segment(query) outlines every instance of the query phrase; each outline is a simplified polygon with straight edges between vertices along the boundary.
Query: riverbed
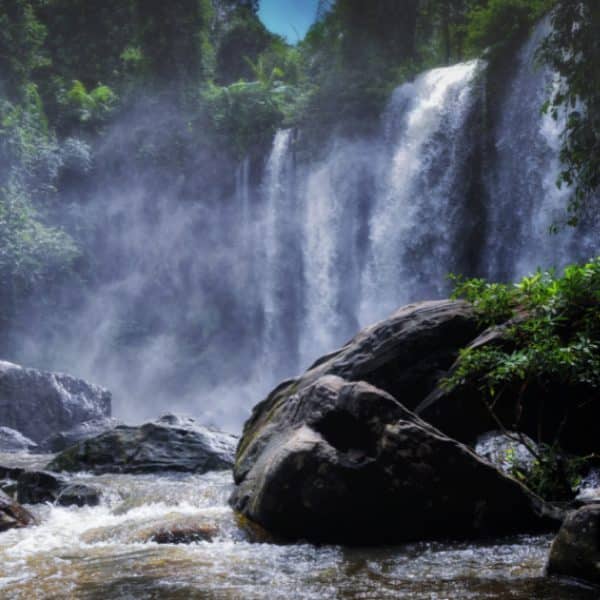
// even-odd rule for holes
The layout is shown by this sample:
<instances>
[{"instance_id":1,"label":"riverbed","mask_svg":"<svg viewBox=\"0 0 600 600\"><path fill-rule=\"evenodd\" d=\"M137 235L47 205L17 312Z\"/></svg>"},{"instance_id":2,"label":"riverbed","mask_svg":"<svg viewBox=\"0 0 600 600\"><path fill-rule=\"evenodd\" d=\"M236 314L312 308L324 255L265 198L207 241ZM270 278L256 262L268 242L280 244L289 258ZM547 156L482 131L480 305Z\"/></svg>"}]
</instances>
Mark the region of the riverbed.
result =
<instances>
[{"instance_id":1,"label":"riverbed","mask_svg":"<svg viewBox=\"0 0 600 600\"><path fill-rule=\"evenodd\" d=\"M473 543L453 542L425 542L394 547L360 548L269 543L236 517L226 502L233 486L231 472L215 472L202 475L76 475L72 479L100 487L103 491L101 504L95 507L65 507L42 505L29 507L40 523L34 527L0 533L0 597L4 599L70 598L95 599L131 598L154 599L341 599L345 600L397 598L432 600L459 599L577 600L598 599L598 591L571 582L545 578L543 572L552 536L519 536ZM184 544L159 544L150 539L157 528L193 523L214 533L214 540ZM0 455L0 465L40 467L49 457Z\"/></svg>"}]
</instances>

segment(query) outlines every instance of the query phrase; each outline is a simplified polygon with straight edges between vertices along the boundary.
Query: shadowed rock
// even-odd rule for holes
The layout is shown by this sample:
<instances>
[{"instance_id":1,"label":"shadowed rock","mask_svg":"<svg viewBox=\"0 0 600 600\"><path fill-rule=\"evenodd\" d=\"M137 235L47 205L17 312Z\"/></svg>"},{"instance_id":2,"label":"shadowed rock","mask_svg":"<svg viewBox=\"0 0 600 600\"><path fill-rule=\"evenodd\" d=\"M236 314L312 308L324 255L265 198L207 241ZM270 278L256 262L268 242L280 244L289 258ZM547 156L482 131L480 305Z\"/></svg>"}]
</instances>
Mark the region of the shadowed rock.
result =
<instances>
[{"instance_id":1,"label":"shadowed rock","mask_svg":"<svg viewBox=\"0 0 600 600\"><path fill-rule=\"evenodd\" d=\"M177 471L203 473L208 471L230 469L233 463L237 437L229 434L198 425L193 419L167 415L156 421L147 423L138 427L128 426L119 426L96 437L79 442L61 453L48 465L49 469L56 471L91 471L95 473L143 473L167 471Z\"/></svg>"},{"instance_id":2,"label":"shadowed rock","mask_svg":"<svg viewBox=\"0 0 600 600\"><path fill-rule=\"evenodd\" d=\"M436 386L439 376L450 367L458 355L458 351L472 340L481 329L471 305L463 301L440 300L413 304L403 307L388 318L362 330L342 348L317 360L312 366L298 381L299 386L308 385L324 375L337 375L349 381L366 381L391 394L411 410Z\"/></svg>"},{"instance_id":3,"label":"shadowed rock","mask_svg":"<svg viewBox=\"0 0 600 600\"><path fill-rule=\"evenodd\" d=\"M363 382L348 382L336 376L325 376L293 393L286 387L287 395L274 404L262 404L269 414L254 414L254 426L246 430L239 447L234 475L237 486L230 500L234 509L263 526L269 531L290 538L321 542L364 544L396 543L405 541L446 537L467 538L539 529L549 525L548 516L559 517L515 480L506 476L462 445L422 421L385 392Z\"/></svg>"},{"instance_id":4,"label":"shadowed rock","mask_svg":"<svg viewBox=\"0 0 600 600\"><path fill-rule=\"evenodd\" d=\"M98 505L100 500L100 491L92 486L71 483L65 478L55 473L44 471L25 471L17 479L17 499L23 504L54 503L63 506L83 506L87 505L92 506Z\"/></svg>"},{"instance_id":5,"label":"shadowed rock","mask_svg":"<svg viewBox=\"0 0 600 600\"><path fill-rule=\"evenodd\" d=\"M110 416L111 406L111 393L100 387L64 374L47 372L26 368L7 362L0 361L0 424L14 429L38 443L55 432L65 430L85 421Z\"/></svg>"},{"instance_id":6,"label":"shadowed rock","mask_svg":"<svg viewBox=\"0 0 600 600\"><path fill-rule=\"evenodd\" d=\"M581 579L600 585L600 504L593 504L579 509L568 515L552 545L547 570L548 574L553 574Z\"/></svg>"}]
</instances>

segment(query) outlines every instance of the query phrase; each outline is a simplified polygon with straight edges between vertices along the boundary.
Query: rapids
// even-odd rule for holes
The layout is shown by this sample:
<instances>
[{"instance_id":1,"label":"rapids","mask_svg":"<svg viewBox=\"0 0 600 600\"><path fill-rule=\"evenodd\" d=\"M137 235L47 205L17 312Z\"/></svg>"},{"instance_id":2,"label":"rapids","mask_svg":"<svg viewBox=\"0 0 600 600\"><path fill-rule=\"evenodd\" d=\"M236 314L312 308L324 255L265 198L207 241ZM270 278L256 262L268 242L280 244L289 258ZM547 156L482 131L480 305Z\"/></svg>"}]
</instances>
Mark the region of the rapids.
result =
<instances>
[{"instance_id":1,"label":"rapids","mask_svg":"<svg viewBox=\"0 0 600 600\"><path fill-rule=\"evenodd\" d=\"M30 507L39 520L39 525L26 529L9 531L0 535L0 597L10 600L59 599L159 598L232 600L271 599L342 599L347 600L397 598L426 600L441 599L592 600L598 592L575 584L542 577L551 538L547 536L522 536L477 543L424 542L396 547L368 548L318 547L306 544L253 543L242 521L238 521L226 502L232 487L230 472L201 475L181 475L147 476L78 474L74 479L98 485L105 491L100 506L79 508L42 505ZM217 536L212 542L196 542L188 545L160 544L147 540L150 532L161 526L184 521L216 528ZM26 464L31 467L44 465L48 457L0 455L0 463Z\"/></svg>"}]
</instances>

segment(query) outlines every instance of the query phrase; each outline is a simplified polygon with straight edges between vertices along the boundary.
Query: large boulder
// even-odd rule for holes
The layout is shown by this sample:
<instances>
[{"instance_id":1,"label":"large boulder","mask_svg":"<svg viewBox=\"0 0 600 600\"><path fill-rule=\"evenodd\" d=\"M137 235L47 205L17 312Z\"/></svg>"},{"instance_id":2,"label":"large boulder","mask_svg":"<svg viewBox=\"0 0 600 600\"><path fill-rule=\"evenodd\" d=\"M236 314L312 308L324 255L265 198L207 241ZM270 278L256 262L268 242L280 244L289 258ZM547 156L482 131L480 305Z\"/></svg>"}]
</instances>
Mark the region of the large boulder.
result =
<instances>
[{"instance_id":1,"label":"large boulder","mask_svg":"<svg viewBox=\"0 0 600 600\"><path fill-rule=\"evenodd\" d=\"M15 528L22 528L35 523L34 517L24 508L0 490L0 533Z\"/></svg>"},{"instance_id":2,"label":"large boulder","mask_svg":"<svg viewBox=\"0 0 600 600\"><path fill-rule=\"evenodd\" d=\"M40 445L43 450L54 453L60 452L77 443L97 436L113 429L123 423L118 420L110 417L105 417L96 419L79 424L65 431L61 431L53 434L48 438L43 441Z\"/></svg>"},{"instance_id":3,"label":"large boulder","mask_svg":"<svg viewBox=\"0 0 600 600\"><path fill-rule=\"evenodd\" d=\"M167 471L177 471L203 473L208 471L229 469L233 465L237 437L231 434L214 430L200 425L190 418L183 418L172 415L167 415L155 421L138 426L118 426L93 438L81 441L62 452L47 467L54 471L91 471L95 473L143 473Z\"/></svg>"},{"instance_id":4,"label":"large boulder","mask_svg":"<svg viewBox=\"0 0 600 600\"><path fill-rule=\"evenodd\" d=\"M391 394L402 402L407 408L412 409L434 388L439 378L454 362L460 349L469 343L482 329L470 303L462 301L441 300L413 304L403 307L387 319L364 329L340 349L319 359L298 381L299 386L307 385L324 375L337 375L349 381L365 381Z\"/></svg>"},{"instance_id":5,"label":"large boulder","mask_svg":"<svg viewBox=\"0 0 600 600\"><path fill-rule=\"evenodd\" d=\"M0 424L15 429L38 443L55 432L65 430L85 421L110 416L111 408L111 394L107 390L68 375L41 371L23 367L7 362L0 361Z\"/></svg>"},{"instance_id":6,"label":"large boulder","mask_svg":"<svg viewBox=\"0 0 600 600\"><path fill-rule=\"evenodd\" d=\"M269 394L267 398L255 407L250 418L246 423L240 445L242 449L267 422L270 415L292 395L326 375L335 375L350 381L365 381L389 393L410 409L417 405L436 385L441 375L445 374L457 357L460 349L470 342L482 329L472 305L463 301L441 300L412 304L401 308L387 319L364 329L341 348L319 359L301 377L283 382Z\"/></svg>"},{"instance_id":7,"label":"large boulder","mask_svg":"<svg viewBox=\"0 0 600 600\"><path fill-rule=\"evenodd\" d=\"M233 508L273 533L289 538L321 542L361 544L397 543L412 540L446 537L465 538L538 529L549 524L543 503L515 480L503 474L462 445L422 421L387 393L365 382L351 382L327 374L306 385L285 384L255 410L240 442L234 473L237 486L231 498Z\"/></svg>"},{"instance_id":8,"label":"large boulder","mask_svg":"<svg viewBox=\"0 0 600 600\"><path fill-rule=\"evenodd\" d=\"M571 577L588 581L600 585L600 504L593 504L579 509L568 515L552 545L547 568L548 574L552 574Z\"/></svg>"},{"instance_id":9,"label":"large boulder","mask_svg":"<svg viewBox=\"0 0 600 600\"><path fill-rule=\"evenodd\" d=\"M38 445L32 440L24 436L19 432L8 427L0 427L0 452L11 453L34 451L38 449Z\"/></svg>"}]
</instances>

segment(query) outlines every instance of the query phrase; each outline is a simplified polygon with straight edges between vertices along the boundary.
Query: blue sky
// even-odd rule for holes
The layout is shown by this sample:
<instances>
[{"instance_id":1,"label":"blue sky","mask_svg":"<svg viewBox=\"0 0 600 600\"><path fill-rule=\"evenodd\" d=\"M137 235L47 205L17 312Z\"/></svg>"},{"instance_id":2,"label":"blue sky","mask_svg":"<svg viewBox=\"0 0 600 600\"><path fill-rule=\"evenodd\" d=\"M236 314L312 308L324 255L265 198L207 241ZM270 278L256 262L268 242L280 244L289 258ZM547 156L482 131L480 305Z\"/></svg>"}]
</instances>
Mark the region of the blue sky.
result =
<instances>
[{"instance_id":1,"label":"blue sky","mask_svg":"<svg viewBox=\"0 0 600 600\"><path fill-rule=\"evenodd\" d=\"M308 29L314 20L317 8L318 0L260 0L259 16L268 29L287 38L289 42L295 43L304 37Z\"/></svg>"}]
</instances>

